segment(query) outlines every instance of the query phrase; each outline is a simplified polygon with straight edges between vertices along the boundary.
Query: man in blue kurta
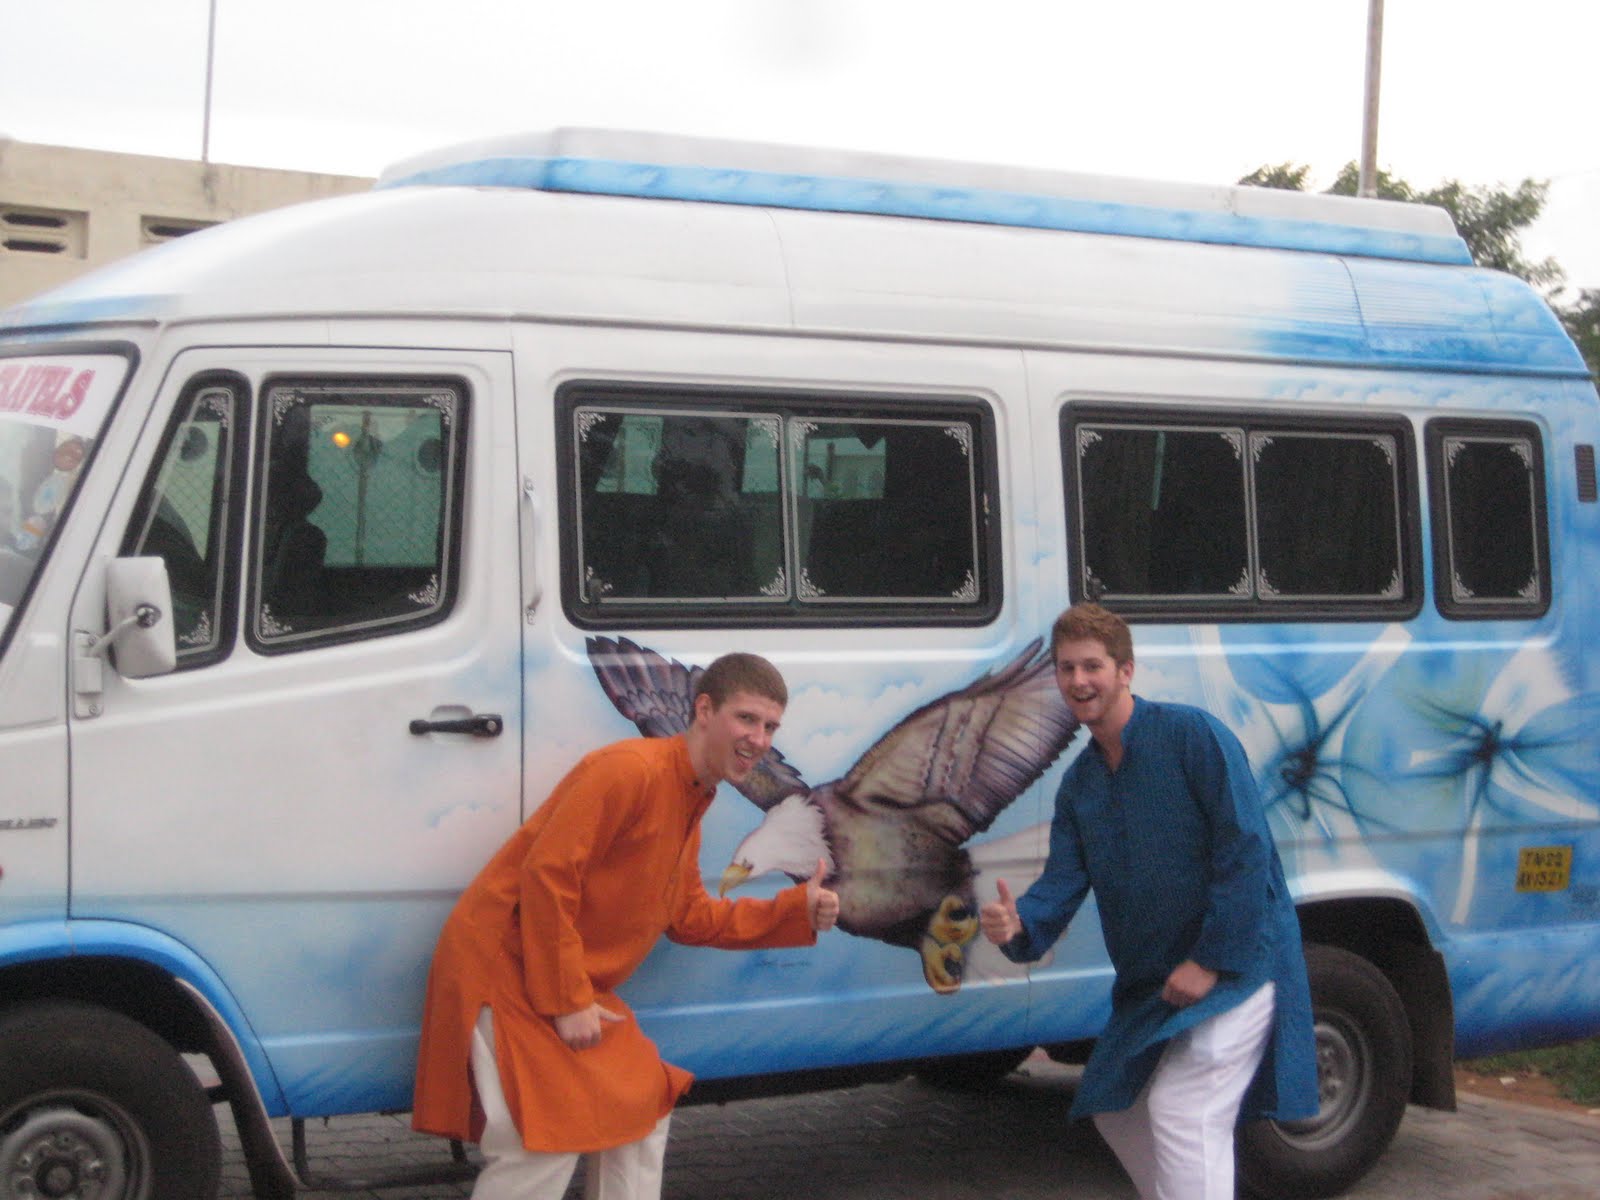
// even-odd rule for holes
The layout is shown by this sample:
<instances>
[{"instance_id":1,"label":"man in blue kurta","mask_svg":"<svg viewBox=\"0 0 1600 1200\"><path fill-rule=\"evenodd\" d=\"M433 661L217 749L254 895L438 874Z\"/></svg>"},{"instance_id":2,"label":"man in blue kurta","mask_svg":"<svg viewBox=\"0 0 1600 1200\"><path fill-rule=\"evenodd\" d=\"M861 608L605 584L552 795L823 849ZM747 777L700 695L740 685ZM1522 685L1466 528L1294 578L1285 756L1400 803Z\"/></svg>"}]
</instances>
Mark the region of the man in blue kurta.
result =
<instances>
[{"instance_id":1,"label":"man in blue kurta","mask_svg":"<svg viewBox=\"0 0 1600 1200\"><path fill-rule=\"evenodd\" d=\"M1245 753L1236 738L1212 716L1190 706L1147 701L1132 694L1133 652L1127 624L1104 608L1086 603L1063 612L1051 633L1057 685L1091 740L1062 779L1044 874L1019 900L999 881L999 899L981 910L983 931L1013 961L1034 961L1050 949L1093 888L1115 977L1112 1016L1088 1061L1072 1115L1092 1115L1145 1200L1233 1200L1233 1130L1241 1116L1309 1119L1319 1107L1311 1006L1297 919Z\"/></svg>"}]
</instances>

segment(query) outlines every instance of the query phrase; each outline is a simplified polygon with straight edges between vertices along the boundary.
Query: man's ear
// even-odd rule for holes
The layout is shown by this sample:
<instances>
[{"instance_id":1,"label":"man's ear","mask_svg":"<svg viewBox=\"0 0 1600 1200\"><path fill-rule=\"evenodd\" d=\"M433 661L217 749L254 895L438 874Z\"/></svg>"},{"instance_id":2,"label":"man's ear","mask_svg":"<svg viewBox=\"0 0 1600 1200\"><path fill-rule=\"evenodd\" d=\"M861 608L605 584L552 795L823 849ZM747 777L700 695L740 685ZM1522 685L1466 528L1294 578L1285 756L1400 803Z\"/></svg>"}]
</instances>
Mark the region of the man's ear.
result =
<instances>
[{"instance_id":1,"label":"man's ear","mask_svg":"<svg viewBox=\"0 0 1600 1200\"><path fill-rule=\"evenodd\" d=\"M693 713L693 720L708 719L715 710L715 706L709 693L701 692L694 698Z\"/></svg>"}]
</instances>

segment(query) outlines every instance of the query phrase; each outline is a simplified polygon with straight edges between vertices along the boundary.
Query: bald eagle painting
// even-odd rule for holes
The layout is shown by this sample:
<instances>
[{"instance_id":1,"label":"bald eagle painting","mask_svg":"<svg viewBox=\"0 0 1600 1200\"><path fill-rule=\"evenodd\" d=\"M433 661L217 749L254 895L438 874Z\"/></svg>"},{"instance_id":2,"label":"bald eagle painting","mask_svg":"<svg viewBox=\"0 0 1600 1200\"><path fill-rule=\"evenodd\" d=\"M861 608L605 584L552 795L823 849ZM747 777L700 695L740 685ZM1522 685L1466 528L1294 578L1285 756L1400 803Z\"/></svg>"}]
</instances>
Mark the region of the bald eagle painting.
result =
<instances>
[{"instance_id":1,"label":"bald eagle painting","mask_svg":"<svg viewBox=\"0 0 1600 1200\"><path fill-rule=\"evenodd\" d=\"M839 926L849 933L918 951L927 985L942 995L960 990L968 949L978 932L974 861L965 846L1041 775L1069 744L1078 726L1055 687L1052 658L1037 639L1005 666L910 713L876 741L843 777L812 789L774 746L738 789L765 814L759 826L742 839L721 879L722 895L750 879L778 870L797 882L813 876L819 859L828 867L824 883L840 895ZM688 728L700 666L690 668L623 638L591 637L587 652L602 688L617 710L647 736L672 736Z\"/></svg>"}]
</instances>

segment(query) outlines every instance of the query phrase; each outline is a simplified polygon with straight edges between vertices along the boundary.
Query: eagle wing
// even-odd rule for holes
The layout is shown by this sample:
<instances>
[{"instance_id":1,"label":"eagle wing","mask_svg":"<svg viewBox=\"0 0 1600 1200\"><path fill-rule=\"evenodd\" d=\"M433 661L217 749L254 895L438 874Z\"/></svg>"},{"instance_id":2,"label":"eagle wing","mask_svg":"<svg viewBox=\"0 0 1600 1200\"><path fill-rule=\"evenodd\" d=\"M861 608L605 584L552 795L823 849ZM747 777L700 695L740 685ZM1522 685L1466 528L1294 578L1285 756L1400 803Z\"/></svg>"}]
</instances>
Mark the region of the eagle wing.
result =
<instances>
[{"instance_id":1,"label":"eagle wing","mask_svg":"<svg viewBox=\"0 0 1600 1200\"><path fill-rule=\"evenodd\" d=\"M648 737L671 737L688 730L693 718L693 697L703 670L699 665L691 668L623 638L591 637L585 640L588 656L602 689L618 711ZM737 789L765 812L787 796L809 790L802 778L773 747Z\"/></svg>"},{"instance_id":2,"label":"eagle wing","mask_svg":"<svg viewBox=\"0 0 1600 1200\"><path fill-rule=\"evenodd\" d=\"M911 713L868 750L833 790L852 804L919 811L918 818L955 846L988 828L1003 809L1040 776L1068 745L1079 726L1055 685L1052 658L1037 638L1006 666Z\"/></svg>"}]
</instances>

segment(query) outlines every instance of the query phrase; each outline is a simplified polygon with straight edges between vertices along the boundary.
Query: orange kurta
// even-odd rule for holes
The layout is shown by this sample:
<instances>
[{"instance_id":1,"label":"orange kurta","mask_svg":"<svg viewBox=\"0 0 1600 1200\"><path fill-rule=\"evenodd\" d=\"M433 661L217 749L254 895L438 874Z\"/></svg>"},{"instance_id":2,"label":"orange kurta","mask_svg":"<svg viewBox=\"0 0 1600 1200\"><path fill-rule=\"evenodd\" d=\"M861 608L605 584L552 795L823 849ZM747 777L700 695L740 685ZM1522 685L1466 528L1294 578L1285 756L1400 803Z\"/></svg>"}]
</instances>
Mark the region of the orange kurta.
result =
<instances>
[{"instance_id":1,"label":"orange kurta","mask_svg":"<svg viewBox=\"0 0 1600 1200\"><path fill-rule=\"evenodd\" d=\"M412 1118L415 1129L475 1141L483 1128L470 1083L470 1039L480 1008L491 1006L503 1091L527 1149L546 1152L588 1152L634 1142L647 1135L688 1087L691 1076L664 1061L616 992L663 933L676 942L733 949L812 944L803 885L768 900L719 901L706 893L699 868L700 819L710 801L696 783L685 740L681 737L628 739L589 754L560 782L545 803L497 853L464 892L442 930L430 969ZM555 1033L552 1017L581 1010L596 1001L628 1020L605 1024L600 1046L574 1052Z\"/></svg>"}]
</instances>

